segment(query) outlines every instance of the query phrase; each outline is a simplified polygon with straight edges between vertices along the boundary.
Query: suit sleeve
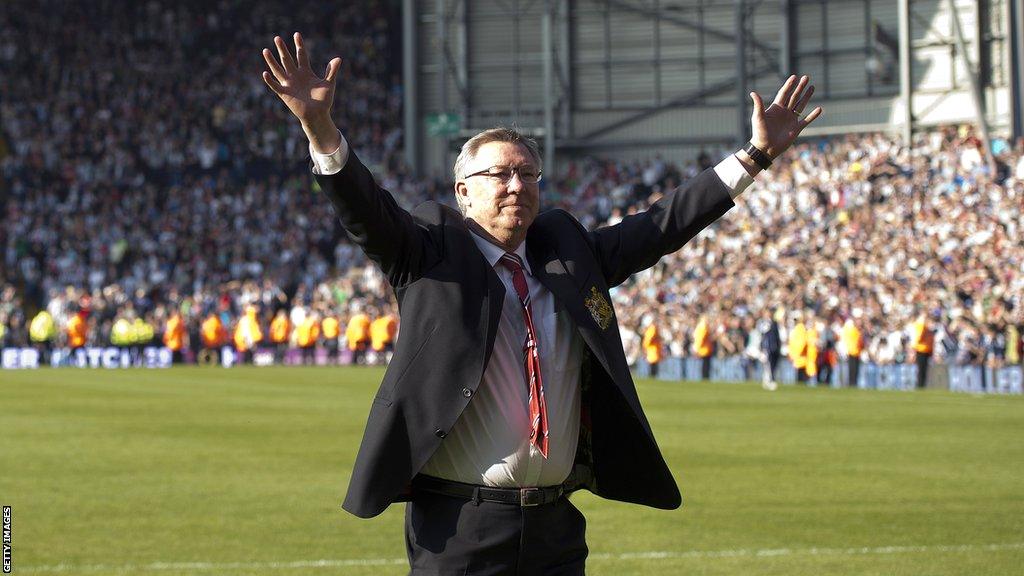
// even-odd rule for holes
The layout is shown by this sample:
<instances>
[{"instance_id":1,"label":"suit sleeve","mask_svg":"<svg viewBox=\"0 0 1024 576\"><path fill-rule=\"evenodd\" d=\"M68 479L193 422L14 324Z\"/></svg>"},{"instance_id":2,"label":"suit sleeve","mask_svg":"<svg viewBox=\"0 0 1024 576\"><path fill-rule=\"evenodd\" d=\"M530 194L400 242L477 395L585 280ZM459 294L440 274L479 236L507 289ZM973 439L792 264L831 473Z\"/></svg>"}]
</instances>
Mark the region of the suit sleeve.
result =
<instances>
[{"instance_id":1,"label":"suit sleeve","mask_svg":"<svg viewBox=\"0 0 1024 576\"><path fill-rule=\"evenodd\" d=\"M399 206L391 194L377 185L368 169L363 165L354 152L350 150L347 162L339 172L330 175L314 174L315 179L331 202L349 238L363 250L369 258L378 264L393 288L397 289L418 279L431 264L436 251L432 249L431 239L426 229L415 221L410 213Z\"/></svg>"},{"instance_id":2,"label":"suit sleeve","mask_svg":"<svg viewBox=\"0 0 1024 576\"><path fill-rule=\"evenodd\" d=\"M651 267L663 256L676 251L697 234L734 206L729 189L721 180L713 168L709 168L682 187L676 189L662 198L644 212L626 217L616 225L599 229L589 233L590 241L609 286L616 286L638 271Z\"/></svg>"}]
</instances>

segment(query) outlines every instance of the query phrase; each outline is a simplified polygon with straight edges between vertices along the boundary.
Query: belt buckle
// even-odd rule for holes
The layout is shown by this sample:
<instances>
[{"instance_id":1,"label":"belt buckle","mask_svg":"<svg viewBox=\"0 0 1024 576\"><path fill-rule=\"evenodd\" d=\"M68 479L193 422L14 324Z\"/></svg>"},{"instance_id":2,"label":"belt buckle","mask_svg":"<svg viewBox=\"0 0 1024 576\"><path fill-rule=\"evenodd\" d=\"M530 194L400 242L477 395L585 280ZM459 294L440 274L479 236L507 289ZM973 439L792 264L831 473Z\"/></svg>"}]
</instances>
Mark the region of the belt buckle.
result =
<instances>
[{"instance_id":1,"label":"belt buckle","mask_svg":"<svg viewBox=\"0 0 1024 576\"><path fill-rule=\"evenodd\" d=\"M530 507L537 506L541 503L538 501L531 501L530 494L542 494L542 492L535 488L522 488L519 490L520 494L520 507Z\"/></svg>"}]
</instances>

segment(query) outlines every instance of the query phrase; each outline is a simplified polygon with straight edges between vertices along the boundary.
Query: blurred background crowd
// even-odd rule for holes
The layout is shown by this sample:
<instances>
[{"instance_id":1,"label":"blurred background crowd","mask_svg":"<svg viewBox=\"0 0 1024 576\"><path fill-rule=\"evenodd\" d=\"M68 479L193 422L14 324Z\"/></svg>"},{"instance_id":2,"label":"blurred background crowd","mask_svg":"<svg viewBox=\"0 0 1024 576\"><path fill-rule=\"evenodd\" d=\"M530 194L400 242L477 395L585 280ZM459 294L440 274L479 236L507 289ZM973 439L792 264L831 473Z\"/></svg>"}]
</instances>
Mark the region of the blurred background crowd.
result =
<instances>
[{"instance_id":1,"label":"blurred background crowd","mask_svg":"<svg viewBox=\"0 0 1024 576\"><path fill-rule=\"evenodd\" d=\"M345 237L327 202L312 185L304 136L260 79L261 53L286 18L305 33L311 54L344 56L334 115L354 149L405 208L429 199L454 203L447 178L409 178L402 164L399 16L382 1L359 4L242 2L61 2L61 19L22 3L0 12L0 75L18 80L0 84L0 346L81 346L164 342L186 359L211 346L210 333L245 352L259 339L273 348L274 318L286 316L285 346L384 350L394 337L397 307L381 275ZM953 127L917 135L911 143L883 133L801 141L742 195L735 209L679 251L613 291L629 360L752 354L772 347L765 337L774 321L782 354L826 365L853 355L880 364L911 362L923 353L938 362L997 366L1020 363L1024 308L1024 142L995 141L990 162L978 137L967 128ZM719 160L722 150L691 159L631 161L594 158L573 162L541 183L545 205L566 208L590 228L615 224ZM382 322L376 342L369 325Z\"/></svg>"}]
</instances>

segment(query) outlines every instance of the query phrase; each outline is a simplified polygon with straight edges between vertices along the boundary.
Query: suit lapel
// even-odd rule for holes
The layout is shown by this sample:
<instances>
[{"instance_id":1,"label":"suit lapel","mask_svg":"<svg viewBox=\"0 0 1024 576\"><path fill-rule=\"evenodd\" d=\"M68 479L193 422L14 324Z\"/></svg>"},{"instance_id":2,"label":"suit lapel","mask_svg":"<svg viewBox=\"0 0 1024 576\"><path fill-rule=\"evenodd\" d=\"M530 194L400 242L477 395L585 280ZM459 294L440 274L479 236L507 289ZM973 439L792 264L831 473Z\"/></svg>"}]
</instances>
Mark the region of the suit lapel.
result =
<instances>
[{"instance_id":1,"label":"suit lapel","mask_svg":"<svg viewBox=\"0 0 1024 576\"><path fill-rule=\"evenodd\" d=\"M549 243L543 241L540 233L527 237L527 256L532 272L539 282L547 288L561 305L570 315L585 342L609 374L614 374L608 358L604 331L600 328L585 304L584 283L580 284L575 275L570 274L565 264L558 256ZM607 330L614 330L616 339L618 335L614 322Z\"/></svg>"}]
</instances>

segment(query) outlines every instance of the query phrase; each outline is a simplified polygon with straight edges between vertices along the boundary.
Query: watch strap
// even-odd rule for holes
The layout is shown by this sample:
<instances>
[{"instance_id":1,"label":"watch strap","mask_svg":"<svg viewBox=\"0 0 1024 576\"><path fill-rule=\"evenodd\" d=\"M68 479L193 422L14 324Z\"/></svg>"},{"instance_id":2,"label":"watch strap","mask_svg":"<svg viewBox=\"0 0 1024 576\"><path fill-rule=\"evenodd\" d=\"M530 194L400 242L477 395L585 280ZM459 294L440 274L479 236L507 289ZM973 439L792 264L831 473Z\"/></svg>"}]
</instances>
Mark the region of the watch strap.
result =
<instances>
[{"instance_id":1,"label":"watch strap","mask_svg":"<svg viewBox=\"0 0 1024 576\"><path fill-rule=\"evenodd\" d=\"M772 160L766 153L757 147L751 142L748 141L743 151L754 160L754 161L761 169L766 170L771 166Z\"/></svg>"}]
</instances>

